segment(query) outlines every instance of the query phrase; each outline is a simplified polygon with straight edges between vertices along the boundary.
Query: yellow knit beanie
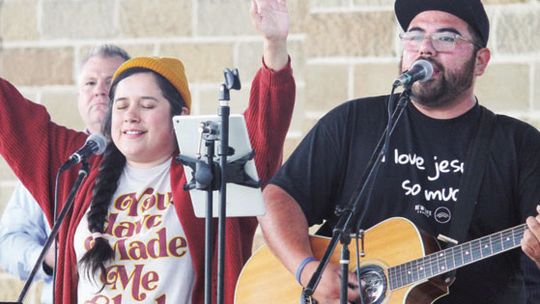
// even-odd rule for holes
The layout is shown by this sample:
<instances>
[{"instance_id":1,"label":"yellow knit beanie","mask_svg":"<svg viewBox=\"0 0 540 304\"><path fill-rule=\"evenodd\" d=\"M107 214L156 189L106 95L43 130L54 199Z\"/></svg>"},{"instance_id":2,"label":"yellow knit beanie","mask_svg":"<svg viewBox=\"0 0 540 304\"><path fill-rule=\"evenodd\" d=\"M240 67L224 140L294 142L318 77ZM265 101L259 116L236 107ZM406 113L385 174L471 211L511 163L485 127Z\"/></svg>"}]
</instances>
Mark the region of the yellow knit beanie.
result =
<instances>
[{"instance_id":1,"label":"yellow knit beanie","mask_svg":"<svg viewBox=\"0 0 540 304\"><path fill-rule=\"evenodd\" d=\"M135 57L124 62L114 73L112 81L114 82L119 75L125 71L134 68L145 68L153 71L159 74L168 80L178 91L184 100L185 106L190 110L192 102L187 80L183 63L179 59L170 57Z\"/></svg>"}]
</instances>

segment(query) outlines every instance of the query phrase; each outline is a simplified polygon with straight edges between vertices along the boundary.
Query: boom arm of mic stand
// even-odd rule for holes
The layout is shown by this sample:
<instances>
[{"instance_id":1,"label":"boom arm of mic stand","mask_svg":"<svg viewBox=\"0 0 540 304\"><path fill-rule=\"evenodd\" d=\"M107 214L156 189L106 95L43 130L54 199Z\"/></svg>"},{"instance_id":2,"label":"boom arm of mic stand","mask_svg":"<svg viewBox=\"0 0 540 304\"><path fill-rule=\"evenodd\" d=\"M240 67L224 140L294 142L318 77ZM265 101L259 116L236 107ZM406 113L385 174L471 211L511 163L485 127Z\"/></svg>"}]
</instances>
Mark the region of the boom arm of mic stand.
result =
<instances>
[{"instance_id":1,"label":"boom arm of mic stand","mask_svg":"<svg viewBox=\"0 0 540 304\"><path fill-rule=\"evenodd\" d=\"M17 303L22 303L32 283L34 278L40 267L41 267L47 251L50 247L58 235L59 229L65 217L71 209L74 201L74 198L83 180L87 177L88 173L88 166L87 162L83 160L81 169L79 170L79 174L77 179L74 184L68 196L65 204L58 218L53 227L49 236L46 241L42 250L28 278L25 283L21 292L16 302L0 302L0 304Z\"/></svg>"},{"instance_id":2,"label":"boom arm of mic stand","mask_svg":"<svg viewBox=\"0 0 540 304\"><path fill-rule=\"evenodd\" d=\"M312 276L308 284L303 290L301 300L304 301L313 295L317 286L320 281L322 274L328 263L331 256L337 245L338 241L348 241L351 229L354 223L362 221L352 221L352 218L358 214L360 202L364 195L368 184L375 178L374 172L377 172L384 154L381 153L386 136L391 136L401 116L405 109L410 97L410 88L407 88L401 95L397 106L392 115L392 123L385 129L374 150L363 175L360 185L351 197L345 208L340 208L336 211L341 215L333 231L333 235L323 256L316 270ZM366 206L366 210L370 206Z\"/></svg>"}]
</instances>

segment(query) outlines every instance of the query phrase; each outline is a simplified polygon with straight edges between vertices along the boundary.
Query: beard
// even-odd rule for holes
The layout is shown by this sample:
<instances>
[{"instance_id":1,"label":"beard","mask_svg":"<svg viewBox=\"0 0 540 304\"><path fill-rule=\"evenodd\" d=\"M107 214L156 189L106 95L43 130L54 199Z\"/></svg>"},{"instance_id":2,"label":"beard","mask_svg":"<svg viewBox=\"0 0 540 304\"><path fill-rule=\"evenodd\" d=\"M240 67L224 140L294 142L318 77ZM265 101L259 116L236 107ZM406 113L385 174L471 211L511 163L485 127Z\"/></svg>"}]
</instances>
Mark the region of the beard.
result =
<instances>
[{"instance_id":1,"label":"beard","mask_svg":"<svg viewBox=\"0 0 540 304\"><path fill-rule=\"evenodd\" d=\"M441 64L429 58L420 58L431 62L436 69L440 71L442 77L438 79L428 81L423 83L419 82L413 84L411 94L414 101L427 107L438 108L448 106L459 96L473 85L474 77L475 56L473 55L459 70L451 72L446 70Z\"/></svg>"}]
</instances>

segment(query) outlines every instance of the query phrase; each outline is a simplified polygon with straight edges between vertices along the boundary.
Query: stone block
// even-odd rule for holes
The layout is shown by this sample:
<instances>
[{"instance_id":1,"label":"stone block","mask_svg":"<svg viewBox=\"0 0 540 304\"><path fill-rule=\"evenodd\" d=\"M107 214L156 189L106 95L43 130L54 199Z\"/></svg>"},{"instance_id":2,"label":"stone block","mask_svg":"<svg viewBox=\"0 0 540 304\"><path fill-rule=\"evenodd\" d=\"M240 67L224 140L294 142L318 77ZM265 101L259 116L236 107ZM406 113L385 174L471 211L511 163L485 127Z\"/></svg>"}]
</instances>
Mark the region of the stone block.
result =
<instances>
[{"instance_id":1,"label":"stone block","mask_svg":"<svg viewBox=\"0 0 540 304\"><path fill-rule=\"evenodd\" d=\"M393 12L389 11L375 11L373 12L356 12L313 14L308 18L306 50L309 57L346 56L395 56L395 25Z\"/></svg>"},{"instance_id":2,"label":"stone block","mask_svg":"<svg viewBox=\"0 0 540 304\"><path fill-rule=\"evenodd\" d=\"M381 95L390 93L393 81L397 76L399 72L399 62L394 62L390 63L369 63L359 64L354 67L354 97L361 97Z\"/></svg>"},{"instance_id":3,"label":"stone block","mask_svg":"<svg viewBox=\"0 0 540 304\"><path fill-rule=\"evenodd\" d=\"M291 58L291 62L294 76L297 84L304 82L305 78L305 65L306 61L305 46L304 42L299 40L289 40L288 44L288 48L289 54Z\"/></svg>"},{"instance_id":4,"label":"stone block","mask_svg":"<svg viewBox=\"0 0 540 304\"><path fill-rule=\"evenodd\" d=\"M77 102L77 87L70 88L72 89L58 90L43 90L41 102L47 109L53 121L58 124L76 130L83 130L85 127L80 117Z\"/></svg>"},{"instance_id":5,"label":"stone block","mask_svg":"<svg viewBox=\"0 0 540 304\"><path fill-rule=\"evenodd\" d=\"M51 39L65 39L102 38L115 37L117 32L115 25L115 1L105 0L87 0L83 1L63 0L50 0L42 2L41 25L41 29L43 37Z\"/></svg>"},{"instance_id":6,"label":"stone block","mask_svg":"<svg viewBox=\"0 0 540 304\"><path fill-rule=\"evenodd\" d=\"M525 64L511 63L502 63L500 64L493 64L489 67L484 75L477 79L476 93L480 103L497 112L502 112L509 111L513 112L530 110L529 105L530 98L529 94L530 78L529 80L530 69L529 65Z\"/></svg>"},{"instance_id":7,"label":"stone block","mask_svg":"<svg viewBox=\"0 0 540 304\"><path fill-rule=\"evenodd\" d=\"M4 158L0 156L0 181L12 181L16 180L16 177L12 170L6 162Z\"/></svg>"},{"instance_id":8,"label":"stone block","mask_svg":"<svg viewBox=\"0 0 540 304\"><path fill-rule=\"evenodd\" d=\"M315 112L317 113L326 112L348 99L348 68L346 65L316 64L308 64L306 67L306 76L305 108L306 112Z\"/></svg>"},{"instance_id":9,"label":"stone block","mask_svg":"<svg viewBox=\"0 0 540 304\"><path fill-rule=\"evenodd\" d=\"M393 7L395 0L352 0L354 5L356 6L365 7L384 6L389 6Z\"/></svg>"},{"instance_id":10,"label":"stone block","mask_svg":"<svg viewBox=\"0 0 540 304\"><path fill-rule=\"evenodd\" d=\"M538 62L534 65L534 69L533 90L532 94L533 98L533 110L538 111L540 111L540 62Z\"/></svg>"},{"instance_id":11,"label":"stone block","mask_svg":"<svg viewBox=\"0 0 540 304\"><path fill-rule=\"evenodd\" d=\"M189 44L165 44L161 46L160 52L160 56L171 56L180 58L184 63L188 80L190 82L219 83L223 83L223 72L224 68L233 67L233 45L229 43L191 43Z\"/></svg>"},{"instance_id":12,"label":"stone block","mask_svg":"<svg viewBox=\"0 0 540 304\"><path fill-rule=\"evenodd\" d=\"M218 106L217 102L218 92L215 88L205 87L203 88L198 88L197 91L198 98L197 103L198 104L197 111L194 115L216 115ZM236 112L238 109L235 110L231 109L231 112ZM237 104L232 104L235 105Z\"/></svg>"},{"instance_id":13,"label":"stone block","mask_svg":"<svg viewBox=\"0 0 540 304\"><path fill-rule=\"evenodd\" d=\"M289 132L294 133L302 133L304 121L306 117L306 104L305 100L306 92L306 86L297 82L296 86L296 90L295 103L291 124L289 128Z\"/></svg>"},{"instance_id":14,"label":"stone block","mask_svg":"<svg viewBox=\"0 0 540 304\"><path fill-rule=\"evenodd\" d=\"M265 242L260 226L258 226L255 233L253 242L252 249L253 252L258 249L265 244Z\"/></svg>"},{"instance_id":15,"label":"stone block","mask_svg":"<svg viewBox=\"0 0 540 304\"><path fill-rule=\"evenodd\" d=\"M6 0L1 3L0 16L0 37L5 40L35 40L39 38L37 22L38 0ZM24 19L24 23L20 21Z\"/></svg>"},{"instance_id":16,"label":"stone block","mask_svg":"<svg viewBox=\"0 0 540 304\"><path fill-rule=\"evenodd\" d=\"M251 1L247 0L223 0L219 1L211 0L199 0L197 3L197 27L196 34L203 36L222 36L245 35L254 35L256 32L251 22L250 11Z\"/></svg>"},{"instance_id":17,"label":"stone block","mask_svg":"<svg viewBox=\"0 0 540 304\"><path fill-rule=\"evenodd\" d=\"M40 90L37 88L22 87L18 87L19 92L27 99L28 99L36 103L40 103Z\"/></svg>"},{"instance_id":18,"label":"stone block","mask_svg":"<svg viewBox=\"0 0 540 304\"><path fill-rule=\"evenodd\" d=\"M290 27L289 32L292 34L296 34L298 33L303 34L306 30L307 24L306 20L308 19L309 13L309 5L308 1L299 0L297 1L290 1L289 0L287 4L290 18Z\"/></svg>"},{"instance_id":19,"label":"stone block","mask_svg":"<svg viewBox=\"0 0 540 304\"><path fill-rule=\"evenodd\" d=\"M156 47L153 43L143 44L130 44L120 43L115 45L125 50L131 57L144 56L153 56L157 53L155 51ZM93 44L89 45L86 45L79 48L77 52L78 56L78 61L82 60L88 53L88 51L94 47L98 46L98 44Z\"/></svg>"},{"instance_id":20,"label":"stone block","mask_svg":"<svg viewBox=\"0 0 540 304\"><path fill-rule=\"evenodd\" d=\"M49 48L41 48L33 47L31 48L24 48L4 49L0 54L0 61L3 67L2 76L11 82L16 85L30 86L53 85L60 85L73 84L74 49L69 47Z\"/></svg>"},{"instance_id":21,"label":"stone block","mask_svg":"<svg viewBox=\"0 0 540 304\"><path fill-rule=\"evenodd\" d=\"M251 82L256 73L262 65L263 46L261 42L239 42L235 48L235 64L234 66L239 68L242 83ZM305 62L305 58L303 45L302 41L289 39L288 44L288 50L290 57L294 75L297 82L302 82L303 78Z\"/></svg>"},{"instance_id":22,"label":"stone block","mask_svg":"<svg viewBox=\"0 0 540 304\"><path fill-rule=\"evenodd\" d=\"M192 21L193 8L192 5L193 1L189 0L164 0L158 1L136 0L119 0L119 28L122 36L129 37L159 37L182 36L189 36L193 34Z\"/></svg>"},{"instance_id":23,"label":"stone block","mask_svg":"<svg viewBox=\"0 0 540 304\"><path fill-rule=\"evenodd\" d=\"M206 86L196 89L198 97L197 104L198 102L197 112L192 114L199 115L217 115L219 104L218 98L219 90L219 86L217 83L214 87L210 86ZM236 90L230 91L230 102L231 114L243 114L248 105L249 101L250 88L251 89L250 83L244 83L241 90L239 91Z\"/></svg>"},{"instance_id":24,"label":"stone block","mask_svg":"<svg viewBox=\"0 0 540 304\"><path fill-rule=\"evenodd\" d=\"M308 118L304 119L303 126L303 136L302 138L309 133L309 132L315 125L318 122L319 118L325 116L323 115L327 113L321 113L320 117L307 117Z\"/></svg>"},{"instance_id":25,"label":"stone block","mask_svg":"<svg viewBox=\"0 0 540 304\"><path fill-rule=\"evenodd\" d=\"M301 141L304 137L299 134L298 135L290 136L287 137L284 144L283 161L284 162L286 161L298 146Z\"/></svg>"},{"instance_id":26,"label":"stone block","mask_svg":"<svg viewBox=\"0 0 540 304\"><path fill-rule=\"evenodd\" d=\"M10 186L5 185L1 186L0 187L0 215L3 214L3 213L8 202L11 197L14 190L14 186Z\"/></svg>"},{"instance_id":27,"label":"stone block","mask_svg":"<svg viewBox=\"0 0 540 304\"><path fill-rule=\"evenodd\" d=\"M333 8L345 7L349 7L350 3L350 0L309 0L310 8L312 10L316 9Z\"/></svg>"},{"instance_id":28,"label":"stone block","mask_svg":"<svg viewBox=\"0 0 540 304\"><path fill-rule=\"evenodd\" d=\"M3 286L0 290L0 301L16 301L25 283L12 275L7 273L0 273L0 286ZM41 282L34 282L29 290L25 299L24 303L29 304L35 304L40 303L42 284Z\"/></svg>"},{"instance_id":29,"label":"stone block","mask_svg":"<svg viewBox=\"0 0 540 304\"><path fill-rule=\"evenodd\" d=\"M157 52L157 49L156 44L149 43L147 44L123 44L121 43L117 45L124 49L131 57L146 56L156 56Z\"/></svg>"},{"instance_id":30,"label":"stone block","mask_svg":"<svg viewBox=\"0 0 540 304\"><path fill-rule=\"evenodd\" d=\"M251 82L256 73L262 65L263 46L262 42L238 42L235 48L235 52L234 67L237 67L239 69L240 77L242 84L246 84Z\"/></svg>"},{"instance_id":31,"label":"stone block","mask_svg":"<svg viewBox=\"0 0 540 304\"><path fill-rule=\"evenodd\" d=\"M502 10L496 19L497 24L496 31L496 45L497 49L500 53L509 54L534 53L540 53L540 36L537 31L540 27L540 6L533 7L531 6L524 6L517 9Z\"/></svg>"},{"instance_id":32,"label":"stone block","mask_svg":"<svg viewBox=\"0 0 540 304\"><path fill-rule=\"evenodd\" d=\"M13 276L5 274L0 277L1 286L4 286L0 290L0 299L3 300L14 301L17 299L20 292L23 286L23 282L19 280Z\"/></svg>"},{"instance_id":33,"label":"stone block","mask_svg":"<svg viewBox=\"0 0 540 304\"><path fill-rule=\"evenodd\" d=\"M192 115L217 115L218 102L217 99L218 94L217 85L215 88L207 86L202 87L194 86L192 92L196 99L192 110ZM231 110L231 114L243 114L248 105L251 89L250 82L242 84L242 89L239 91L230 91L231 99L230 104ZM297 86L296 91L296 97L292 120L289 130L291 132L298 132L302 131L303 122L304 116L305 118L303 97L304 93L303 86Z\"/></svg>"},{"instance_id":34,"label":"stone block","mask_svg":"<svg viewBox=\"0 0 540 304\"><path fill-rule=\"evenodd\" d=\"M523 115L523 117L518 117L518 119L520 119L526 122L531 125L540 130L540 115Z\"/></svg>"}]
</instances>

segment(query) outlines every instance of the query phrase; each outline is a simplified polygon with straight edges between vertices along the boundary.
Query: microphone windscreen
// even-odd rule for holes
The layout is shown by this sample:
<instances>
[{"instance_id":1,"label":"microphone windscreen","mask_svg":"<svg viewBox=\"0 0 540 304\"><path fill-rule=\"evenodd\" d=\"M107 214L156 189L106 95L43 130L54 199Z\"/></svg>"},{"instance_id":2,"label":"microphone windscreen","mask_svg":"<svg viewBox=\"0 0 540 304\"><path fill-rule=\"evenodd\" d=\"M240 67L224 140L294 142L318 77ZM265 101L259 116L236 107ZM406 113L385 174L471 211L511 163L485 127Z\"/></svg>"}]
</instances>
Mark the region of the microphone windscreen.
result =
<instances>
[{"instance_id":1,"label":"microphone windscreen","mask_svg":"<svg viewBox=\"0 0 540 304\"><path fill-rule=\"evenodd\" d=\"M103 154L107 146L108 142L107 138L101 134L97 133L93 133L88 137L86 141L87 143L91 141L93 141L94 142L96 146L94 154L98 155Z\"/></svg>"},{"instance_id":2,"label":"microphone windscreen","mask_svg":"<svg viewBox=\"0 0 540 304\"><path fill-rule=\"evenodd\" d=\"M431 79L433 75L433 65L428 61L423 59L419 59L421 60L417 60L412 66L411 69L416 66L417 66L421 67L424 71L424 75L417 81L422 82L423 82L427 81Z\"/></svg>"}]
</instances>

